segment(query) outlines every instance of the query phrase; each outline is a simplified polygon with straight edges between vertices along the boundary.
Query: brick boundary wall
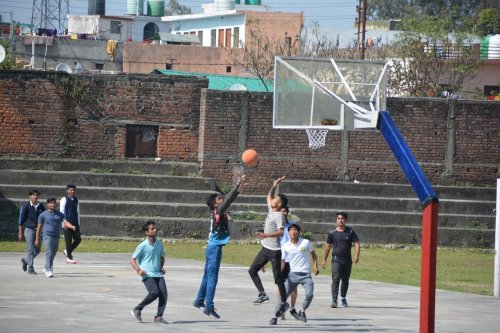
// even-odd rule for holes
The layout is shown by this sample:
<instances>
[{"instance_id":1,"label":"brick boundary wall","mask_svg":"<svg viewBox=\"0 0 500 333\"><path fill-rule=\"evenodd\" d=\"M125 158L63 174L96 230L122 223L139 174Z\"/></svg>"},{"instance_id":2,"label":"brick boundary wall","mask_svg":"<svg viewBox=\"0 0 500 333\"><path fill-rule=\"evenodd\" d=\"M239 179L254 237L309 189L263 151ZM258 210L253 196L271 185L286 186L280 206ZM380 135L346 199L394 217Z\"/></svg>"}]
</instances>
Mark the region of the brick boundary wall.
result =
<instances>
[{"instance_id":1,"label":"brick boundary wall","mask_svg":"<svg viewBox=\"0 0 500 333\"><path fill-rule=\"evenodd\" d=\"M0 153L4 156L14 156L60 158L125 159L126 125L153 125L159 127L157 146L158 156L168 161L199 162L203 176L212 177L222 184L230 184L237 171L244 171L252 181L247 192L265 193L274 178L286 174L289 178L390 183L408 183L383 138L377 131L328 132L325 148L318 151L309 151L307 135L304 130L276 130L272 128L272 94L207 90L207 79L153 75L69 75L55 72L1 71L0 76ZM387 104L388 109L431 183L436 185L485 186L494 187L500 174L500 102L414 98L389 98ZM252 147L260 153L260 161L257 167L244 169L239 159L243 150Z\"/></svg>"}]
</instances>

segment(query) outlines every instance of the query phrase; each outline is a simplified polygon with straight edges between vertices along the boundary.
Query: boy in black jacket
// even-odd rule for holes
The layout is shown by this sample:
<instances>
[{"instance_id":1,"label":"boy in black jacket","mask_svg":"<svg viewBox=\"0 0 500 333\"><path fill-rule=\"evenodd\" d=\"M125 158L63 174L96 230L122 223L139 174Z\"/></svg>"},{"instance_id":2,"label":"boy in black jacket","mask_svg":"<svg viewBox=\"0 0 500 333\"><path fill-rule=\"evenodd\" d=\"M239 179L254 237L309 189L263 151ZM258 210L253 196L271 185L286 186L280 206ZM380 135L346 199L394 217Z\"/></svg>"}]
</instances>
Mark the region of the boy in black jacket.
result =
<instances>
[{"instance_id":1,"label":"boy in black jacket","mask_svg":"<svg viewBox=\"0 0 500 333\"><path fill-rule=\"evenodd\" d=\"M23 237L23 227L24 229L24 236L26 241L27 251L26 256L21 259L22 269L29 274L35 275L36 273L34 269L34 259L40 252L40 246L35 246L35 241L36 231L38 224L38 218L43 211L45 211L43 204L38 201L39 191L34 189L29 192L29 199L31 200L21 207L18 222L18 239L21 241Z\"/></svg>"}]
</instances>

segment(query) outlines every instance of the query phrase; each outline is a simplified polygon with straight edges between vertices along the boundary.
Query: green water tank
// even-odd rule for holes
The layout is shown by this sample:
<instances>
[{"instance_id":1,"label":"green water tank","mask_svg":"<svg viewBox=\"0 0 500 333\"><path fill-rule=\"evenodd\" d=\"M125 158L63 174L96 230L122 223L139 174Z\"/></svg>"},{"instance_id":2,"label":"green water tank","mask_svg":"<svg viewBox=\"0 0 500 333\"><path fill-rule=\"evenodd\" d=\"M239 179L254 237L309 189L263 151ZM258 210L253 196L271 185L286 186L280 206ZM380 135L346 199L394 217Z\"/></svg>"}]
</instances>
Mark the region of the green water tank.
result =
<instances>
[{"instance_id":1,"label":"green water tank","mask_svg":"<svg viewBox=\"0 0 500 333\"><path fill-rule=\"evenodd\" d=\"M261 0L245 0L245 5L261 5Z\"/></svg>"},{"instance_id":2,"label":"green water tank","mask_svg":"<svg viewBox=\"0 0 500 333\"><path fill-rule=\"evenodd\" d=\"M147 1L147 16L160 17L164 16L165 8L165 1L157 1L149 0L151 1Z\"/></svg>"},{"instance_id":3,"label":"green water tank","mask_svg":"<svg viewBox=\"0 0 500 333\"><path fill-rule=\"evenodd\" d=\"M480 59L500 59L500 34L496 34L498 35L490 35L485 37L481 39L480 44Z\"/></svg>"},{"instance_id":4,"label":"green water tank","mask_svg":"<svg viewBox=\"0 0 500 333\"><path fill-rule=\"evenodd\" d=\"M240 0L235 0L235 4L239 4L238 5L240 4Z\"/></svg>"}]
</instances>

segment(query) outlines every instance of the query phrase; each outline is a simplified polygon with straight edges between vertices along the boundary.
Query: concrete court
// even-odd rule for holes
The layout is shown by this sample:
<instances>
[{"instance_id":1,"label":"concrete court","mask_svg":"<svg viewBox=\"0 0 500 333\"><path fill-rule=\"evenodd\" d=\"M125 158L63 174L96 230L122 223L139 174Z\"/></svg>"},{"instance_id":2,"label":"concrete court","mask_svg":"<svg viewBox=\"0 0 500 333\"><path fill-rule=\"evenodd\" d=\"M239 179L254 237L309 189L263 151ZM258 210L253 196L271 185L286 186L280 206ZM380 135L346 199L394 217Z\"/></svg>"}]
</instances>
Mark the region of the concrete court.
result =
<instances>
[{"instance_id":1,"label":"concrete court","mask_svg":"<svg viewBox=\"0 0 500 333\"><path fill-rule=\"evenodd\" d=\"M352 280L348 296L350 308L330 309L330 279L325 276L315 277L315 297L307 313L309 322L305 323L293 319L288 315L285 321L280 320L277 326L268 326L274 308L275 292L270 270L262 275L263 283L271 297L271 302L258 306L251 305L257 294L245 267L222 265L215 303L222 318L218 320L207 317L199 310L191 306L203 273L203 262L168 258L166 279L169 296L165 317L170 325L153 324L152 320L156 309L156 302L143 309L143 323L137 323L129 312L145 295L145 288L129 265L130 254L110 254L74 253L79 264L67 265L62 254L56 256L54 268L55 278L46 278L42 272L42 266L45 260L43 252L35 261L35 268L39 274L35 276L28 275L21 270L20 253L0 253L0 333L65 332L215 332L287 332L291 331L310 332L334 331L343 332L419 332L419 288ZM437 291L435 332L498 332L500 328L500 298L452 292ZM298 306L304 294L300 286Z\"/></svg>"}]
</instances>

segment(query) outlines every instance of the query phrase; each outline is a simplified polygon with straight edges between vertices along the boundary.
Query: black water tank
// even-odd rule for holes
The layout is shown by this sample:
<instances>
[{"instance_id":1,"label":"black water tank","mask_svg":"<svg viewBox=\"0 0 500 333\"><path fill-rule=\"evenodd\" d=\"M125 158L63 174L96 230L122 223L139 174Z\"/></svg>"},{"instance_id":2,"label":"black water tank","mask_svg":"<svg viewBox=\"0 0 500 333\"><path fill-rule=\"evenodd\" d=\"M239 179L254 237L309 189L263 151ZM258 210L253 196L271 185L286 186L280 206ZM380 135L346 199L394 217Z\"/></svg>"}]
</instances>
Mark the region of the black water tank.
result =
<instances>
[{"instance_id":1,"label":"black water tank","mask_svg":"<svg viewBox=\"0 0 500 333\"><path fill-rule=\"evenodd\" d=\"M89 0L88 3L88 15L96 15L105 16L105 0Z\"/></svg>"}]
</instances>

